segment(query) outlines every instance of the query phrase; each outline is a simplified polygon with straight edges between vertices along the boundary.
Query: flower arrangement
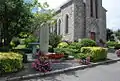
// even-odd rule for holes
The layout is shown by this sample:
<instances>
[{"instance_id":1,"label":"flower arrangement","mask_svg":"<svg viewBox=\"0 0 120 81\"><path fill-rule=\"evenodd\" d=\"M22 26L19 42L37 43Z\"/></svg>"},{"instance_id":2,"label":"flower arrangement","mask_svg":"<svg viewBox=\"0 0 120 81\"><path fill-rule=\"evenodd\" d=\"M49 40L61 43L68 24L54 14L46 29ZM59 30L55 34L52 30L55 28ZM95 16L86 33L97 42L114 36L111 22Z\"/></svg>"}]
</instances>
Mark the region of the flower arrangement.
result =
<instances>
[{"instance_id":1,"label":"flower arrangement","mask_svg":"<svg viewBox=\"0 0 120 81\"><path fill-rule=\"evenodd\" d=\"M85 57L87 58L80 59L80 64L86 65L90 64L90 57Z\"/></svg>"},{"instance_id":2,"label":"flower arrangement","mask_svg":"<svg viewBox=\"0 0 120 81\"><path fill-rule=\"evenodd\" d=\"M45 54L46 53L44 53L40 51L37 51L39 52L35 55L38 57L32 64L32 68L33 68L38 71L42 72L46 72L51 71L51 67L50 62L48 58Z\"/></svg>"},{"instance_id":3,"label":"flower arrangement","mask_svg":"<svg viewBox=\"0 0 120 81\"><path fill-rule=\"evenodd\" d=\"M116 50L115 52L119 58L120 56L120 49Z\"/></svg>"}]
</instances>

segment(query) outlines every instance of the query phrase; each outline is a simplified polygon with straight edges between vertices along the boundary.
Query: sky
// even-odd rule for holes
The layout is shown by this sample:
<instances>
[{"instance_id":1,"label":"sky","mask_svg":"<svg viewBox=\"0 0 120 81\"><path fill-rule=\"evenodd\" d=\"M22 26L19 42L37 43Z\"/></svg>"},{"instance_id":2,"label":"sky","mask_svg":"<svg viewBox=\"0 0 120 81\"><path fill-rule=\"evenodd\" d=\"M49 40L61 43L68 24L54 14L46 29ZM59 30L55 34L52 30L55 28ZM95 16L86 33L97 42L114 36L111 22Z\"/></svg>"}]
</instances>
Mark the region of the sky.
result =
<instances>
[{"instance_id":1,"label":"sky","mask_svg":"<svg viewBox=\"0 0 120 81\"><path fill-rule=\"evenodd\" d=\"M107 28L109 28L115 31L115 30L120 29L120 0L103 0L103 6L107 11ZM48 2L48 3L50 6L50 8L56 9L60 7L60 6L66 2L68 1L66 0L39 0L39 2L43 3L44 2Z\"/></svg>"}]
</instances>

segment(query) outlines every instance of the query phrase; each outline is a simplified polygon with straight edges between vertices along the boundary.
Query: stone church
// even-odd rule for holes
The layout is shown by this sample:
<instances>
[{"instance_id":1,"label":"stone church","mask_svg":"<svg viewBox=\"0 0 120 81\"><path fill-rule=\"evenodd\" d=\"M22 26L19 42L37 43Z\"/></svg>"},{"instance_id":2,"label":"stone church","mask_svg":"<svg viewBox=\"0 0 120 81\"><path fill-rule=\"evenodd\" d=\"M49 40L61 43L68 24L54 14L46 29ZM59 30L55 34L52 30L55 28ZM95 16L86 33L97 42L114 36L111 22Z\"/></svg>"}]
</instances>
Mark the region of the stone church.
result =
<instances>
[{"instance_id":1,"label":"stone church","mask_svg":"<svg viewBox=\"0 0 120 81\"><path fill-rule=\"evenodd\" d=\"M89 38L94 40L97 41L101 39L104 41L106 41L106 10L107 9L103 8L102 4L102 0L70 0L64 4L56 11L56 15L53 17L55 18L57 23L52 27L51 26L49 32L56 32L58 34L63 36L63 40L76 41L79 39L85 38Z\"/></svg>"}]
</instances>

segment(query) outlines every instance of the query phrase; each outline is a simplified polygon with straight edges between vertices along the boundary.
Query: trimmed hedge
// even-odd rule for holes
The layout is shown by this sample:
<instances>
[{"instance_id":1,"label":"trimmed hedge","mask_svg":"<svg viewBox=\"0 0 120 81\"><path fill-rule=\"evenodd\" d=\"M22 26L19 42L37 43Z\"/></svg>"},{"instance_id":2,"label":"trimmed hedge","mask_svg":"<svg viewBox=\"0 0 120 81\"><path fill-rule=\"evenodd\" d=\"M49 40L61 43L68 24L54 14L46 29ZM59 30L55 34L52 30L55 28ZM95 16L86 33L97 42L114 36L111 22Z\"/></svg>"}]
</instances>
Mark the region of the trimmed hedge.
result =
<instances>
[{"instance_id":1,"label":"trimmed hedge","mask_svg":"<svg viewBox=\"0 0 120 81\"><path fill-rule=\"evenodd\" d=\"M23 60L23 56L21 54L10 52L0 52L0 74L8 73L15 72L19 70L23 67L22 60Z\"/></svg>"},{"instance_id":2,"label":"trimmed hedge","mask_svg":"<svg viewBox=\"0 0 120 81\"><path fill-rule=\"evenodd\" d=\"M90 55L92 63L93 62L97 62L98 61L105 60L107 57L107 49L106 48L98 47L82 47L81 50L82 53Z\"/></svg>"}]
</instances>

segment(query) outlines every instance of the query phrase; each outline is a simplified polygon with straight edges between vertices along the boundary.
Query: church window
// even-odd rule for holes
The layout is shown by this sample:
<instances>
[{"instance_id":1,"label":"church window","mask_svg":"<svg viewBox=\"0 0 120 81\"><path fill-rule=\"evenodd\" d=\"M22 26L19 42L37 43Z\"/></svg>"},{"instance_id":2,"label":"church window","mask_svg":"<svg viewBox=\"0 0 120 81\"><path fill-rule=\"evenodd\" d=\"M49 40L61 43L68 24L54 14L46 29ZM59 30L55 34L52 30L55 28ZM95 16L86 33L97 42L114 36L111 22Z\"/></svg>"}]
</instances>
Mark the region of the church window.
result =
<instances>
[{"instance_id":1,"label":"church window","mask_svg":"<svg viewBox=\"0 0 120 81\"><path fill-rule=\"evenodd\" d=\"M58 28L59 26L58 31L59 36L60 34L61 30L60 32L61 28L61 20L59 18L58 24Z\"/></svg>"},{"instance_id":2,"label":"church window","mask_svg":"<svg viewBox=\"0 0 120 81\"><path fill-rule=\"evenodd\" d=\"M90 16L93 17L93 0L90 0Z\"/></svg>"},{"instance_id":3,"label":"church window","mask_svg":"<svg viewBox=\"0 0 120 81\"><path fill-rule=\"evenodd\" d=\"M98 18L98 0L95 0L95 8L96 14L96 18Z\"/></svg>"},{"instance_id":4,"label":"church window","mask_svg":"<svg viewBox=\"0 0 120 81\"><path fill-rule=\"evenodd\" d=\"M55 20L55 29L54 31L57 35L57 20Z\"/></svg>"},{"instance_id":5,"label":"church window","mask_svg":"<svg viewBox=\"0 0 120 81\"><path fill-rule=\"evenodd\" d=\"M65 20L66 21L65 24L65 33L67 34L68 33L69 23L69 16L67 14Z\"/></svg>"}]
</instances>

